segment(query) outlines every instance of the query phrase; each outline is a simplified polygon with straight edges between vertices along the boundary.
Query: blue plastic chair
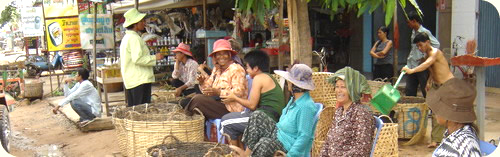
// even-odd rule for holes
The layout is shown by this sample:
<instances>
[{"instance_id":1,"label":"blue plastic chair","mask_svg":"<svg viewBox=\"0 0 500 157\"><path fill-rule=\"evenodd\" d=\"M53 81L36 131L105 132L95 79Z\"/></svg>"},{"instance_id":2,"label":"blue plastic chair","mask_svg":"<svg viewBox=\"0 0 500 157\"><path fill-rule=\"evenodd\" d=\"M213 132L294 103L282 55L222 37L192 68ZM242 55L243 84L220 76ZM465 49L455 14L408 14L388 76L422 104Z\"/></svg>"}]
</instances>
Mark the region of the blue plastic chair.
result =
<instances>
[{"instance_id":1,"label":"blue plastic chair","mask_svg":"<svg viewBox=\"0 0 500 157\"><path fill-rule=\"evenodd\" d=\"M315 103L315 105L319 108L314 118L313 132L312 130L313 134L314 133L317 125L317 123L319 119L319 117L321 113L323 110L323 104L319 103ZM308 157L312 156L311 153L307 155L309 155L310 156L306 156ZM308 149L312 149L312 144L311 147ZM311 152L311 150L307 150L310 152Z\"/></svg>"},{"instance_id":2,"label":"blue plastic chair","mask_svg":"<svg viewBox=\"0 0 500 157\"><path fill-rule=\"evenodd\" d=\"M374 139L371 152L370 157L374 157L373 156L375 149L378 138L378 137L383 126L383 121L378 117L374 116L375 120L376 133Z\"/></svg>"},{"instance_id":3,"label":"blue plastic chair","mask_svg":"<svg viewBox=\"0 0 500 157\"><path fill-rule=\"evenodd\" d=\"M216 125L217 135L217 139L219 143L227 144L225 142L225 137L222 136L221 129L221 119L208 119L205 124L206 130L206 134L209 139L211 138L211 128L212 124L214 124ZM246 76L248 83L247 85L248 93L250 93L250 92L252 85L253 79L248 75L246 75ZM245 112L251 111L247 108L245 108ZM248 95L249 98L249 94Z\"/></svg>"},{"instance_id":4,"label":"blue plastic chair","mask_svg":"<svg viewBox=\"0 0 500 157\"><path fill-rule=\"evenodd\" d=\"M480 146L481 155L484 156L486 156L494 152L497 147L494 145L490 143L480 140L479 146Z\"/></svg>"}]
</instances>

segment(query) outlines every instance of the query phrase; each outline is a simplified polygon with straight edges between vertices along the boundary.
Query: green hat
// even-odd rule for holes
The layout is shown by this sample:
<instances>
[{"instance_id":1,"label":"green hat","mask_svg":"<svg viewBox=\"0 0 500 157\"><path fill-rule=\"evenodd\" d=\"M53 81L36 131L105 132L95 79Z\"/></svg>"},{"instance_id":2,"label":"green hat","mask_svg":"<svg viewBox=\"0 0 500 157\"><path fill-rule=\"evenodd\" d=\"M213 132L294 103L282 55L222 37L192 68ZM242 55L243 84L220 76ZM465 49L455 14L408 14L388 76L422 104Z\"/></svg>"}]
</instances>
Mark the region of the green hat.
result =
<instances>
[{"instance_id":1,"label":"green hat","mask_svg":"<svg viewBox=\"0 0 500 157\"><path fill-rule=\"evenodd\" d=\"M123 25L125 27L127 27L140 21L147 15L143 13L140 13L137 9L133 8L129 10L124 14L125 20L125 21Z\"/></svg>"}]
</instances>

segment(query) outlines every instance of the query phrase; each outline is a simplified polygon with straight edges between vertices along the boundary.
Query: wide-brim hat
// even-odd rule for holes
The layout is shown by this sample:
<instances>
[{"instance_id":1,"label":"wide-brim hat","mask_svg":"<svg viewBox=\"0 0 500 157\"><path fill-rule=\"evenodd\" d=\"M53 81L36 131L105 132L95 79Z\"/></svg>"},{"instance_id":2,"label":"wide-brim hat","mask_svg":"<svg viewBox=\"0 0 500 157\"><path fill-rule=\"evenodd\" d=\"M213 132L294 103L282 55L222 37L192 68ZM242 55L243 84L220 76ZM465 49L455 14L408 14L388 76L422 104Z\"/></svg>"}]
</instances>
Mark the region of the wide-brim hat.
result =
<instances>
[{"instance_id":1,"label":"wide-brim hat","mask_svg":"<svg viewBox=\"0 0 500 157\"><path fill-rule=\"evenodd\" d=\"M176 47L177 48L171 51L176 52L180 52L186 55L193 57L193 55L191 51L190 50L190 46L186 44L182 43L181 43Z\"/></svg>"},{"instance_id":2,"label":"wide-brim hat","mask_svg":"<svg viewBox=\"0 0 500 157\"><path fill-rule=\"evenodd\" d=\"M125 22L123 24L124 27L127 27L140 21L147 15L143 13L141 13L135 8L133 8L129 10L124 14L125 20Z\"/></svg>"},{"instance_id":3,"label":"wide-brim hat","mask_svg":"<svg viewBox=\"0 0 500 157\"><path fill-rule=\"evenodd\" d=\"M460 123L472 123L476 120L476 116L474 110L474 105L473 105L476 95L476 91L472 85L468 83L463 80L457 78L453 78L444 83L438 90L432 88L427 95L426 102L429 106L434 114L447 120Z\"/></svg>"},{"instance_id":4,"label":"wide-brim hat","mask_svg":"<svg viewBox=\"0 0 500 157\"><path fill-rule=\"evenodd\" d=\"M308 90L314 90L315 86L312 79L312 69L308 66L304 64L295 64L289 71L275 70L274 69L274 73L284 78L300 88Z\"/></svg>"},{"instance_id":5,"label":"wide-brim hat","mask_svg":"<svg viewBox=\"0 0 500 157\"><path fill-rule=\"evenodd\" d=\"M229 41L224 39L220 39L216 41L213 46L214 46L213 49L212 53L209 54L209 57L213 57L217 52L225 51L229 51L231 52L231 56L235 56L237 53L237 52L233 50Z\"/></svg>"}]
</instances>

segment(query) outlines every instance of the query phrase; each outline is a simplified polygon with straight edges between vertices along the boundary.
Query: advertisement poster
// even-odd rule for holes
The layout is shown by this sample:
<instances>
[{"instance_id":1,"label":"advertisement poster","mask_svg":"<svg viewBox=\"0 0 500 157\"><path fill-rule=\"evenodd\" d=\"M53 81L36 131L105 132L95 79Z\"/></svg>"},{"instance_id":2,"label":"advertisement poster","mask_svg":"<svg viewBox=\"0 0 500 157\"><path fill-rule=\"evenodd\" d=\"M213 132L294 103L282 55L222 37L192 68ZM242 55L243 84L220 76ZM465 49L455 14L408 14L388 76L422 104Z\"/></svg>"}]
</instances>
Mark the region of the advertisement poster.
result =
<instances>
[{"instance_id":1,"label":"advertisement poster","mask_svg":"<svg viewBox=\"0 0 500 157\"><path fill-rule=\"evenodd\" d=\"M113 39L112 18L112 14L98 14L97 19L97 33L96 48L101 49L112 49L114 45ZM93 41L94 33L94 14L81 14L79 17L80 25L80 29L81 45L82 49L92 49L94 40Z\"/></svg>"},{"instance_id":2,"label":"advertisement poster","mask_svg":"<svg viewBox=\"0 0 500 157\"><path fill-rule=\"evenodd\" d=\"M45 18L63 17L72 16L78 16L78 4L77 0L44 0L44 8Z\"/></svg>"},{"instance_id":3,"label":"advertisement poster","mask_svg":"<svg viewBox=\"0 0 500 157\"><path fill-rule=\"evenodd\" d=\"M80 31L78 18L62 18L58 19L46 20L47 27L46 31L47 35L48 50L51 51L69 50L74 49L81 49L80 38Z\"/></svg>"},{"instance_id":4,"label":"advertisement poster","mask_svg":"<svg viewBox=\"0 0 500 157\"><path fill-rule=\"evenodd\" d=\"M43 26L42 7L32 7L30 8L22 8L21 11L21 17L22 29L24 36L24 37L28 37L43 36L44 34L43 30Z\"/></svg>"},{"instance_id":5,"label":"advertisement poster","mask_svg":"<svg viewBox=\"0 0 500 157\"><path fill-rule=\"evenodd\" d=\"M94 3L90 2L80 2L78 5L78 10L79 14L91 14L89 13L93 12ZM106 8L104 4L98 4L97 6L97 10L98 14L106 14Z\"/></svg>"}]
</instances>

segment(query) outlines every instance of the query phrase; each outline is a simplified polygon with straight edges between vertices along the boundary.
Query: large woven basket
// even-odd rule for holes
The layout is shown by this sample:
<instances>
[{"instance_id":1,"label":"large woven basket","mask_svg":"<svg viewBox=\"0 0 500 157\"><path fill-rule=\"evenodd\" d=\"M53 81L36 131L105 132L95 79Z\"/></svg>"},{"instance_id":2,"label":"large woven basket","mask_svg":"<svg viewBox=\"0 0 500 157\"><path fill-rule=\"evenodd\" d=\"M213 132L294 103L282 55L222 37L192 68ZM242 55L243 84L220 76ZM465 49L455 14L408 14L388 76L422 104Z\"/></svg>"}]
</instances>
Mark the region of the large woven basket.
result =
<instances>
[{"instance_id":1,"label":"large woven basket","mask_svg":"<svg viewBox=\"0 0 500 157\"><path fill-rule=\"evenodd\" d=\"M321 103L326 107L335 107L336 99L334 89L334 85L327 82L328 78L334 75L334 73L326 72L313 72L312 78L315 86L314 90L310 91L310 94L314 102Z\"/></svg>"},{"instance_id":2,"label":"large woven basket","mask_svg":"<svg viewBox=\"0 0 500 157\"><path fill-rule=\"evenodd\" d=\"M25 86L24 95L25 98L42 98L43 96L43 86L44 82L42 81L34 81L32 82L28 82L23 86Z\"/></svg>"},{"instance_id":3,"label":"large woven basket","mask_svg":"<svg viewBox=\"0 0 500 157\"><path fill-rule=\"evenodd\" d=\"M148 148L162 143L165 136L169 135L173 135L183 142L200 142L204 140L203 132L205 119L203 115L195 115L191 117L193 119L176 120L176 117L181 117L183 113L180 113L184 110L178 110L179 112L172 112L168 114L141 114L133 110L125 113L117 112L113 116L115 124L120 149L125 156L145 156ZM119 114L126 114L126 118L120 119L123 115L119 116L115 116ZM138 109L144 105L139 105ZM169 143L173 141L165 141ZM148 107L145 108L149 111Z\"/></svg>"},{"instance_id":4,"label":"large woven basket","mask_svg":"<svg viewBox=\"0 0 500 157\"><path fill-rule=\"evenodd\" d=\"M399 152L398 145L398 124L396 123L383 123L383 125L379 134L375 148L373 154L374 157L397 157ZM392 119L385 115L381 115L388 118L388 119Z\"/></svg>"},{"instance_id":5,"label":"large woven basket","mask_svg":"<svg viewBox=\"0 0 500 157\"><path fill-rule=\"evenodd\" d=\"M322 147L323 144L327 137L327 134L331 127L334 120L335 111L335 107L326 107L321 113L317 123L316 127L312 149L312 152L313 156L318 156Z\"/></svg>"},{"instance_id":6,"label":"large woven basket","mask_svg":"<svg viewBox=\"0 0 500 157\"><path fill-rule=\"evenodd\" d=\"M209 157L214 156L223 156L228 155L232 152L228 145L210 142L183 142L173 135L169 135L164 138L162 143L148 148L147 153L148 156L157 157L167 157L171 156L174 157L183 156L187 157L196 156L198 157L205 156ZM174 141L169 143L168 141Z\"/></svg>"},{"instance_id":7,"label":"large woven basket","mask_svg":"<svg viewBox=\"0 0 500 157\"><path fill-rule=\"evenodd\" d=\"M423 97L417 97L403 96L399 101L394 109L396 111L399 128L398 132L399 138L404 139L411 139L420 129L420 121L425 120L424 113L428 111L428 108Z\"/></svg>"}]
</instances>

